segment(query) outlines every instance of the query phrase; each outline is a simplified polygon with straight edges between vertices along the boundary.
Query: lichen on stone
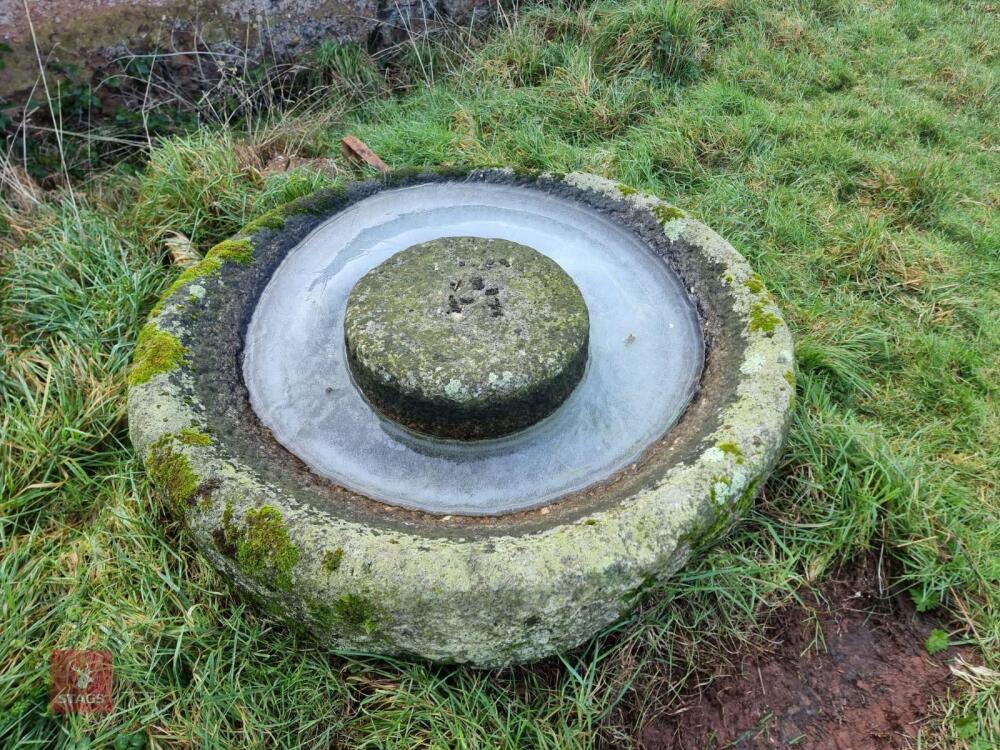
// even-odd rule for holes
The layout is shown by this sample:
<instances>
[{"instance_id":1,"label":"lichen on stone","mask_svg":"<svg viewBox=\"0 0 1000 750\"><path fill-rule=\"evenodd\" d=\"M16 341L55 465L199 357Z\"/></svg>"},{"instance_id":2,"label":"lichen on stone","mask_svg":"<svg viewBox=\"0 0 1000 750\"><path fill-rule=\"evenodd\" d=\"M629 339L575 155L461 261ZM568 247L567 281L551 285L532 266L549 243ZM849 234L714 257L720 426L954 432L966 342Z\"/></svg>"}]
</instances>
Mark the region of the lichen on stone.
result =
<instances>
[{"instance_id":1,"label":"lichen on stone","mask_svg":"<svg viewBox=\"0 0 1000 750\"><path fill-rule=\"evenodd\" d=\"M185 285L197 279L210 276L217 272L221 265L221 260L216 257L206 257L194 265L184 270L170 285L159 301L150 312L152 317L158 316L162 311L165 303L174 293Z\"/></svg>"},{"instance_id":2,"label":"lichen on stone","mask_svg":"<svg viewBox=\"0 0 1000 750\"><path fill-rule=\"evenodd\" d=\"M730 486L732 482L731 478L727 476L714 476L711 480L709 492L710 500L710 504L714 509L720 501L718 494L717 485L722 484L727 486Z\"/></svg>"},{"instance_id":3,"label":"lichen on stone","mask_svg":"<svg viewBox=\"0 0 1000 750\"><path fill-rule=\"evenodd\" d=\"M201 278L206 278L216 275L225 261L232 261L246 266L252 261L253 247L250 241L244 238L224 240L211 248L203 259L194 265L186 269L173 281L150 313L155 317L162 312L165 302L178 290L187 284Z\"/></svg>"},{"instance_id":4,"label":"lichen on stone","mask_svg":"<svg viewBox=\"0 0 1000 750\"><path fill-rule=\"evenodd\" d=\"M269 505L264 505L246 512L243 528L235 533L235 540L226 539L235 543L236 559L247 574L259 579L269 579L277 589L289 590L292 583L292 573L300 555L298 547L291 541L284 518L278 509Z\"/></svg>"},{"instance_id":5,"label":"lichen on stone","mask_svg":"<svg viewBox=\"0 0 1000 750\"><path fill-rule=\"evenodd\" d=\"M158 328L154 323L147 323L141 330L138 337L132 365L128 375L128 385L136 386L148 381L156 375L168 372L183 364L187 350L175 336Z\"/></svg>"},{"instance_id":6,"label":"lichen on stone","mask_svg":"<svg viewBox=\"0 0 1000 750\"><path fill-rule=\"evenodd\" d=\"M445 237L409 247L368 272L351 290L344 319L345 339L349 365L359 387L380 412L414 430L448 438L471 439L501 436L535 423L559 406L584 375L588 350L589 315L584 298L572 279L551 259L526 246L505 240L473 237Z\"/></svg>"}]
</instances>

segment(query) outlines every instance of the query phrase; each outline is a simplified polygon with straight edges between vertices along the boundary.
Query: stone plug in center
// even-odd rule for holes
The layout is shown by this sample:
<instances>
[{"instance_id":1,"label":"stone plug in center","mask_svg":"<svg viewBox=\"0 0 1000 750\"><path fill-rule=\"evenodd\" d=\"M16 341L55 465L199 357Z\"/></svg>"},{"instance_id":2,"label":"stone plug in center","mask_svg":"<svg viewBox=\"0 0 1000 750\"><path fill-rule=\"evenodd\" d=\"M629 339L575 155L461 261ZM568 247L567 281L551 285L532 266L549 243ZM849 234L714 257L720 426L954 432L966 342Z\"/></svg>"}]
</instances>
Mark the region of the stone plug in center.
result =
<instances>
[{"instance_id":1,"label":"stone plug in center","mask_svg":"<svg viewBox=\"0 0 1000 750\"><path fill-rule=\"evenodd\" d=\"M377 411L414 431L439 437L468 440L500 437L536 423L559 407L581 379L588 359L589 313L580 290L556 262L528 247L508 240L450 236L406 248L370 271L355 285L348 300L344 326L348 360L355 381Z\"/></svg>"}]
</instances>

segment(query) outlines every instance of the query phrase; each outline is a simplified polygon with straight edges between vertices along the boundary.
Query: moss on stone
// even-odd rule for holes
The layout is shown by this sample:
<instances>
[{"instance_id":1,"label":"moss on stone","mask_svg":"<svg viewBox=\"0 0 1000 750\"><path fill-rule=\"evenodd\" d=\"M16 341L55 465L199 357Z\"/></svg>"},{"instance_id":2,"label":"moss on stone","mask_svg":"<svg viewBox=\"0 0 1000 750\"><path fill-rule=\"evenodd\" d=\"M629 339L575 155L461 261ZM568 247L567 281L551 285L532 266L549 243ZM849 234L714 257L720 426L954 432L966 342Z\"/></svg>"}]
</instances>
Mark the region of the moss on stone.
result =
<instances>
[{"instance_id":1,"label":"moss on stone","mask_svg":"<svg viewBox=\"0 0 1000 750\"><path fill-rule=\"evenodd\" d=\"M171 284L151 312L153 318L162 312L165 302L178 290L185 285L197 279L210 276L217 272L221 265L221 260L216 257L206 257L194 265L184 270Z\"/></svg>"},{"instance_id":2,"label":"moss on stone","mask_svg":"<svg viewBox=\"0 0 1000 750\"><path fill-rule=\"evenodd\" d=\"M455 180L460 180L465 179L468 175L470 168L469 164L443 164L424 169L437 177ZM529 168L526 172L535 174L536 178L542 171Z\"/></svg>"},{"instance_id":3,"label":"moss on stone","mask_svg":"<svg viewBox=\"0 0 1000 750\"><path fill-rule=\"evenodd\" d=\"M252 262L253 256L253 245L248 239L242 238L226 239L212 247L206 255L206 259L217 259L220 261L231 261L244 265L248 265Z\"/></svg>"},{"instance_id":4,"label":"moss on stone","mask_svg":"<svg viewBox=\"0 0 1000 750\"><path fill-rule=\"evenodd\" d=\"M348 198L348 191L344 185L333 185L274 208L251 221L242 228L241 234L251 234L262 229L277 230L282 229L289 218L301 215L327 215L341 206Z\"/></svg>"},{"instance_id":5,"label":"moss on stone","mask_svg":"<svg viewBox=\"0 0 1000 750\"><path fill-rule=\"evenodd\" d=\"M638 190L627 185L620 183L617 186L618 191L624 196L628 197L635 194L639 192Z\"/></svg>"},{"instance_id":6,"label":"moss on stone","mask_svg":"<svg viewBox=\"0 0 1000 750\"><path fill-rule=\"evenodd\" d=\"M520 178L532 181L537 181L544 171L536 168L520 167L516 166L511 168L514 175Z\"/></svg>"},{"instance_id":7,"label":"moss on stone","mask_svg":"<svg viewBox=\"0 0 1000 750\"><path fill-rule=\"evenodd\" d=\"M309 614L323 628L348 635L362 635L370 637L377 633L384 616L381 610L369 598L353 593L347 593L334 600L332 606L314 596L306 595L304 601Z\"/></svg>"},{"instance_id":8,"label":"moss on stone","mask_svg":"<svg viewBox=\"0 0 1000 750\"><path fill-rule=\"evenodd\" d=\"M692 549L700 551L706 548L719 539L725 530L735 522L734 514L729 507L720 507L715 503L713 491L713 504L715 511L715 516L711 525L701 533L691 535L685 540Z\"/></svg>"},{"instance_id":9,"label":"moss on stone","mask_svg":"<svg viewBox=\"0 0 1000 750\"><path fill-rule=\"evenodd\" d=\"M329 214L341 206L348 199L348 190L342 185L335 185L294 200L285 206L284 213L287 217L299 215L309 215L320 216Z\"/></svg>"},{"instance_id":10,"label":"moss on stone","mask_svg":"<svg viewBox=\"0 0 1000 750\"><path fill-rule=\"evenodd\" d=\"M239 536L239 528L233 523L234 509L232 503L227 501L225 504L219 527L212 531L212 537L215 545L219 552L228 557L235 558L236 554L236 542Z\"/></svg>"},{"instance_id":11,"label":"moss on stone","mask_svg":"<svg viewBox=\"0 0 1000 750\"><path fill-rule=\"evenodd\" d=\"M310 618L320 627L324 629L334 629L337 623L331 608L324 603L320 598L310 594L303 594L302 601Z\"/></svg>"},{"instance_id":12,"label":"moss on stone","mask_svg":"<svg viewBox=\"0 0 1000 750\"><path fill-rule=\"evenodd\" d=\"M178 441L186 445L199 446L208 446L212 444L211 437L193 428L183 428L178 436Z\"/></svg>"},{"instance_id":13,"label":"moss on stone","mask_svg":"<svg viewBox=\"0 0 1000 750\"><path fill-rule=\"evenodd\" d=\"M621 614L625 614L646 597L654 588L657 582L655 577L647 574L643 576L639 585L632 589L623 596L622 601L627 609Z\"/></svg>"},{"instance_id":14,"label":"moss on stone","mask_svg":"<svg viewBox=\"0 0 1000 750\"><path fill-rule=\"evenodd\" d=\"M225 504L221 520L223 530L228 533L238 531L238 530L233 523L234 511L234 507L232 503L227 501Z\"/></svg>"},{"instance_id":15,"label":"moss on stone","mask_svg":"<svg viewBox=\"0 0 1000 750\"><path fill-rule=\"evenodd\" d=\"M299 558L300 553L298 547L290 539L285 521L279 510L271 505L265 505L247 512L242 530L238 532L238 538L235 542L236 558L246 573L256 578L269 578L278 589L289 590L292 583L292 572Z\"/></svg>"},{"instance_id":16,"label":"moss on stone","mask_svg":"<svg viewBox=\"0 0 1000 750\"><path fill-rule=\"evenodd\" d=\"M212 247L203 259L194 265L184 270L171 284L150 313L155 317L162 312L165 302L178 290L187 284L201 278L211 277L218 273L224 261L232 261L246 266L252 261L253 247L250 241L244 238L225 240Z\"/></svg>"},{"instance_id":17,"label":"moss on stone","mask_svg":"<svg viewBox=\"0 0 1000 750\"><path fill-rule=\"evenodd\" d=\"M185 505L195 497L200 480L191 467L187 457L173 449L174 435L168 434L161 437L150 446L147 455L146 465L150 477L157 486L164 491L175 508L182 513Z\"/></svg>"},{"instance_id":18,"label":"moss on stone","mask_svg":"<svg viewBox=\"0 0 1000 750\"><path fill-rule=\"evenodd\" d=\"M284 211L280 207L271 210L250 221L241 230L241 234L250 234L264 229L275 230L280 230L284 226L286 218Z\"/></svg>"},{"instance_id":19,"label":"moss on stone","mask_svg":"<svg viewBox=\"0 0 1000 750\"><path fill-rule=\"evenodd\" d=\"M137 342L134 358L128 377L128 385L135 386L146 382L156 375L168 372L183 364L187 350L175 336L160 329L153 323L148 323L141 329Z\"/></svg>"},{"instance_id":20,"label":"moss on stone","mask_svg":"<svg viewBox=\"0 0 1000 750\"><path fill-rule=\"evenodd\" d=\"M784 376L785 379L792 388L795 388L796 384L796 379L795 374L793 370L790 369L785 371Z\"/></svg>"},{"instance_id":21,"label":"moss on stone","mask_svg":"<svg viewBox=\"0 0 1000 750\"><path fill-rule=\"evenodd\" d=\"M397 185L419 177L434 175L434 169L426 167L403 166L392 170L389 174L381 176L382 183L389 185Z\"/></svg>"},{"instance_id":22,"label":"moss on stone","mask_svg":"<svg viewBox=\"0 0 1000 750\"><path fill-rule=\"evenodd\" d=\"M749 509L752 505L757 495L759 486L761 481L759 478L752 481L744 491L740 495L735 505L736 512L743 512Z\"/></svg>"},{"instance_id":23,"label":"moss on stone","mask_svg":"<svg viewBox=\"0 0 1000 750\"><path fill-rule=\"evenodd\" d=\"M722 452L735 458L738 464L742 464L744 460L742 451L738 445L732 442L722 442L717 446Z\"/></svg>"},{"instance_id":24,"label":"moss on stone","mask_svg":"<svg viewBox=\"0 0 1000 750\"><path fill-rule=\"evenodd\" d=\"M754 273L744 282L745 287L752 293L758 294L764 290L764 286L761 278L758 274Z\"/></svg>"},{"instance_id":25,"label":"moss on stone","mask_svg":"<svg viewBox=\"0 0 1000 750\"><path fill-rule=\"evenodd\" d=\"M710 506L715 514L712 522L705 530L689 533L683 537L683 541L694 550L702 550L720 538L724 531L732 525L751 507L756 496L760 483L760 478L754 479L729 507L719 507L716 484L721 483L731 486L732 478L719 476L713 478L709 492L710 498Z\"/></svg>"},{"instance_id":26,"label":"moss on stone","mask_svg":"<svg viewBox=\"0 0 1000 750\"><path fill-rule=\"evenodd\" d=\"M381 615L378 608L372 601L365 597L357 594L348 593L343 595L334 602L333 611L340 624L348 629L371 635L378 631L378 626Z\"/></svg>"},{"instance_id":27,"label":"moss on stone","mask_svg":"<svg viewBox=\"0 0 1000 750\"><path fill-rule=\"evenodd\" d=\"M660 203L653 207L652 211L654 215L661 224L665 224L672 221L686 217L686 213L682 210L668 204Z\"/></svg>"},{"instance_id":28,"label":"moss on stone","mask_svg":"<svg viewBox=\"0 0 1000 750\"><path fill-rule=\"evenodd\" d=\"M719 449L728 454L740 457L742 456L742 452L738 445L732 442L723 442L718 445Z\"/></svg>"},{"instance_id":29,"label":"moss on stone","mask_svg":"<svg viewBox=\"0 0 1000 750\"><path fill-rule=\"evenodd\" d=\"M767 308L768 304L765 300L754 304L750 311L749 331L754 332L761 332L772 337L777 327L781 323L781 319Z\"/></svg>"},{"instance_id":30,"label":"moss on stone","mask_svg":"<svg viewBox=\"0 0 1000 750\"><path fill-rule=\"evenodd\" d=\"M325 550L322 556L322 564L325 571L329 574L336 572L340 567L344 554L342 547L335 550Z\"/></svg>"}]
</instances>

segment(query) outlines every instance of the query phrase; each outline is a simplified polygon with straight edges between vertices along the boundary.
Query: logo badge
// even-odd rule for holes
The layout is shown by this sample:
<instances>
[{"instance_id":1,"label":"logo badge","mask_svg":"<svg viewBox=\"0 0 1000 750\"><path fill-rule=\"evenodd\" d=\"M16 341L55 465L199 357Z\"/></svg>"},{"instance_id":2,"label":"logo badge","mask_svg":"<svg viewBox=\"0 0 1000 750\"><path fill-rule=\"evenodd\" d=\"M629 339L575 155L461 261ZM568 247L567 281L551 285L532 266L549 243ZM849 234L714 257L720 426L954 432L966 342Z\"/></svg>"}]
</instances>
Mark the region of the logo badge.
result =
<instances>
[{"instance_id":1,"label":"logo badge","mask_svg":"<svg viewBox=\"0 0 1000 750\"><path fill-rule=\"evenodd\" d=\"M109 713L112 709L112 655L110 651L53 650L50 661L51 683L50 705L53 713Z\"/></svg>"}]
</instances>

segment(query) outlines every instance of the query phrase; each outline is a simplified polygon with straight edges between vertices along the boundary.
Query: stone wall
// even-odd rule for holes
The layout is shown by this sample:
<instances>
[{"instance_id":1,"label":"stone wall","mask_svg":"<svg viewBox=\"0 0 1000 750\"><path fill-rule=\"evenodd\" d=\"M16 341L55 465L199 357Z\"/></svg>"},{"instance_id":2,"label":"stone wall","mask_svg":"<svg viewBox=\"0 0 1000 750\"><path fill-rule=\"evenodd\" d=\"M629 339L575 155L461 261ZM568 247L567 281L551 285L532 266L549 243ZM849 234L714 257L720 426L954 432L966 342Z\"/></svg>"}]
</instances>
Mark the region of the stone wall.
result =
<instances>
[{"instance_id":1,"label":"stone wall","mask_svg":"<svg viewBox=\"0 0 1000 750\"><path fill-rule=\"evenodd\" d=\"M283 61L295 58L325 39L356 40L375 52L416 33L451 22L467 23L475 16L487 16L495 0L27 0L27 8L24 0L0 0L0 59L4 63L0 75L0 96L11 99L29 90L38 81L38 55L43 61L75 66L84 77L132 55L159 52L171 54L206 50L240 60L245 53L253 60L266 58Z\"/></svg>"}]
</instances>

